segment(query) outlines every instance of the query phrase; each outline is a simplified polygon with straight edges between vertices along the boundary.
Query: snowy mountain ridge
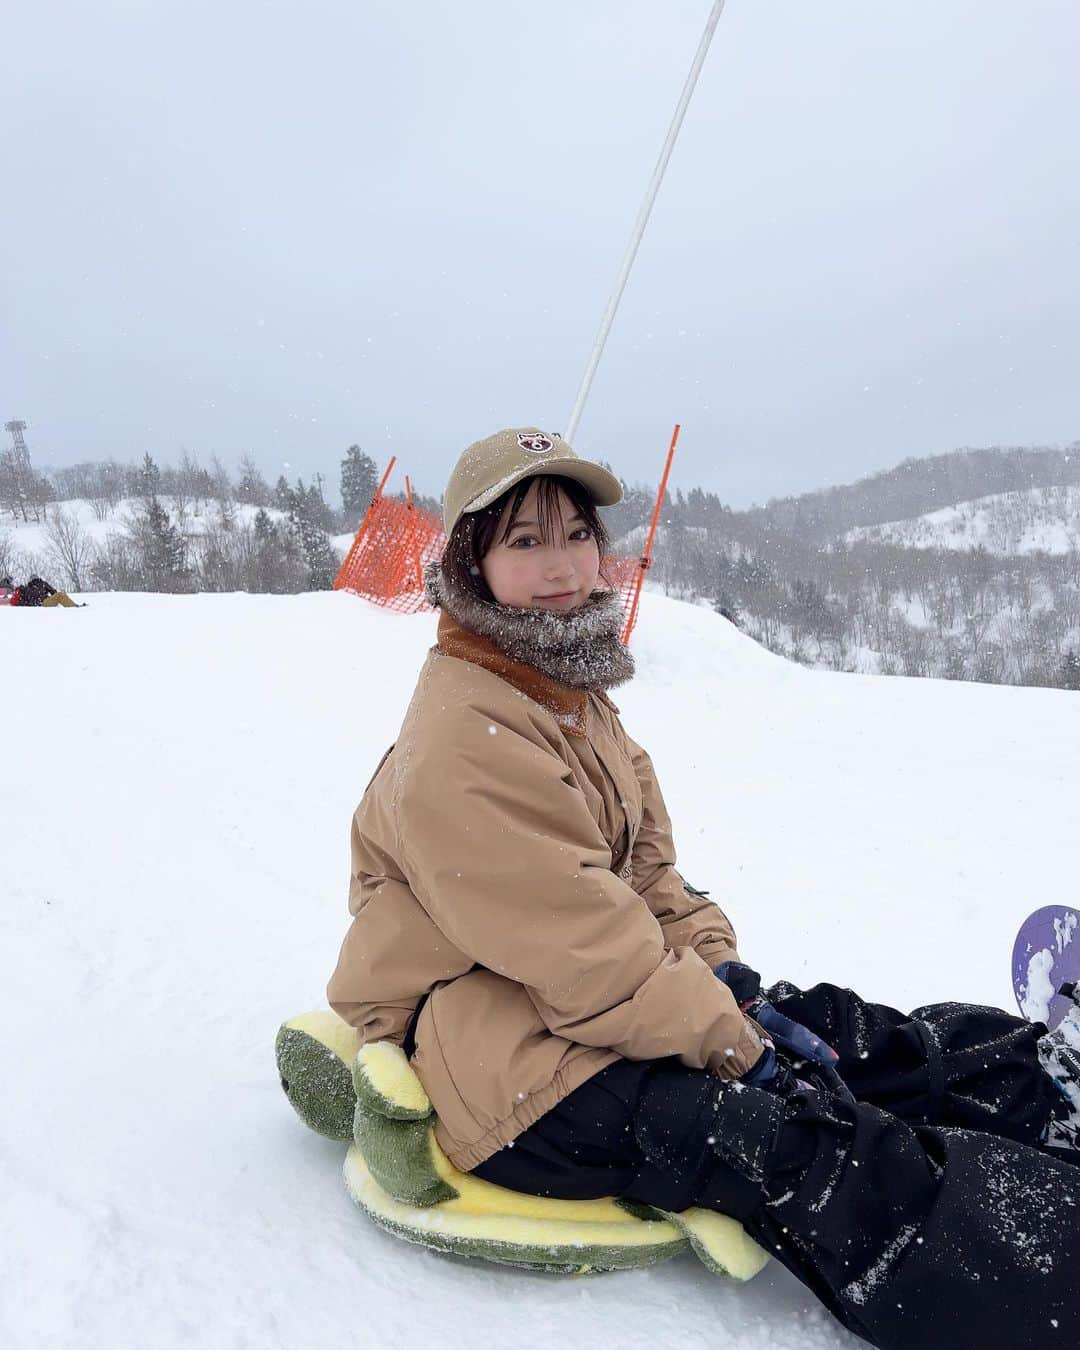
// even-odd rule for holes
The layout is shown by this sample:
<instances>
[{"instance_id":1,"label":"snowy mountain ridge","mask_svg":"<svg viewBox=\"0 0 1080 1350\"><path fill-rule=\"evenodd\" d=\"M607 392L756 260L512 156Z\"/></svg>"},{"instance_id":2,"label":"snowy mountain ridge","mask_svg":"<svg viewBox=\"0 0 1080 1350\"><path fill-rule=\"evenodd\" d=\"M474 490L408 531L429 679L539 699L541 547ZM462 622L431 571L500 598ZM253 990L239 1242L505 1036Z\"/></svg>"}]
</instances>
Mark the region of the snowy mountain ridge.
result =
<instances>
[{"instance_id":1,"label":"snowy mountain ridge","mask_svg":"<svg viewBox=\"0 0 1080 1350\"><path fill-rule=\"evenodd\" d=\"M928 549L967 549L980 547L998 555L1027 555L1038 552L1061 554L1080 551L1080 488L1072 484L983 496L913 518L849 530L844 536L845 543L870 542Z\"/></svg>"}]
</instances>

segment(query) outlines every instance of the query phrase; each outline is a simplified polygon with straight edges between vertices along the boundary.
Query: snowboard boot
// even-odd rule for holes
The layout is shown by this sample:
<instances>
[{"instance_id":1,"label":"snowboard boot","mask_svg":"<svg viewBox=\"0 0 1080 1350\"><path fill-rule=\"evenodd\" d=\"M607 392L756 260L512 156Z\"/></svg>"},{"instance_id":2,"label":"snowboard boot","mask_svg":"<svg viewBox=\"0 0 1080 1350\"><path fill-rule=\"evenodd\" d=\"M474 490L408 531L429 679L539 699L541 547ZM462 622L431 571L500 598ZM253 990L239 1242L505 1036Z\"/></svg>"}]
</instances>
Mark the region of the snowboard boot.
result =
<instances>
[{"instance_id":1,"label":"snowboard boot","mask_svg":"<svg viewBox=\"0 0 1080 1350\"><path fill-rule=\"evenodd\" d=\"M1065 1016L1056 1029L1038 1040L1038 1054L1042 1066L1061 1094L1062 1103L1048 1126L1044 1144L1048 1149L1080 1155L1080 990L1074 985L1067 985L1060 992L1071 997L1076 1005Z\"/></svg>"}]
</instances>

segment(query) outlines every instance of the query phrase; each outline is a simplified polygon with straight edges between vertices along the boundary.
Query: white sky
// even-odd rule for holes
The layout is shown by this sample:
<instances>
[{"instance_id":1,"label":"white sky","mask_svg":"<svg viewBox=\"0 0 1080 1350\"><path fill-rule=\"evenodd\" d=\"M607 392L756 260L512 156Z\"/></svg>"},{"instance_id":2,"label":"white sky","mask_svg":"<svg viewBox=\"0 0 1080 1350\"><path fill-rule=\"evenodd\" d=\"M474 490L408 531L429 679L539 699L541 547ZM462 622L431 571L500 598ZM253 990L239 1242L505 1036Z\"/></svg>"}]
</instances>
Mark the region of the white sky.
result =
<instances>
[{"instance_id":1,"label":"white sky","mask_svg":"<svg viewBox=\"0 0 1080 1350\"><path fill-rule=\"evenodd\" d=\"M463 445L505 424L563 427L634 216L710 6L709 0L469 0L465 3L311 0L304 4L159 0L34 1L0 17L6 71L0 91L0 420L22 416L38 463L218 452L228 464L250 449L270 477L324 470L334 488L343 449L356 440L381 463L392 452L421 489L436 493ZM728 0L575 445L632 478L655 477L675 419L685 428L673 484L710 486L734 505L860 476L903 459L969 444L1067 443L1080 438L1080 11L1073 0L915 0L891 7L860 0Z\"/></svg>"}]
</instances>

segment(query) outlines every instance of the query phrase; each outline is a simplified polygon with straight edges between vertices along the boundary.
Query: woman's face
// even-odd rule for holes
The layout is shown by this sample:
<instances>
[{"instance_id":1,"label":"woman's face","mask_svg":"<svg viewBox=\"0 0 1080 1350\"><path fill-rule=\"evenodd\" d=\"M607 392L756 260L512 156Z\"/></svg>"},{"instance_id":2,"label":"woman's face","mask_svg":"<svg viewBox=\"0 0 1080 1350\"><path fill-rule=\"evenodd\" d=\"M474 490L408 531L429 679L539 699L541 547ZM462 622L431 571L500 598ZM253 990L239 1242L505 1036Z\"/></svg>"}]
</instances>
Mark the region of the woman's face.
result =
<instances>
[{"instance_id":1,"label":"woman's face","mask_svg":"<svg viewBox=\"0 0 1080 1350\"><path fill-rule=\"evenodd\" d=\"M558 527L552 539L544 539L537 500L537 480L534 480L507 536L502 538L511 507L508 502L495 534L496 540L480 563L481 572L496 601L511 606L569 611L584 603L595 588L599 572L599 555L596 540L570 499L560 487L557 494Z\"/></svg>"}]
</instances>

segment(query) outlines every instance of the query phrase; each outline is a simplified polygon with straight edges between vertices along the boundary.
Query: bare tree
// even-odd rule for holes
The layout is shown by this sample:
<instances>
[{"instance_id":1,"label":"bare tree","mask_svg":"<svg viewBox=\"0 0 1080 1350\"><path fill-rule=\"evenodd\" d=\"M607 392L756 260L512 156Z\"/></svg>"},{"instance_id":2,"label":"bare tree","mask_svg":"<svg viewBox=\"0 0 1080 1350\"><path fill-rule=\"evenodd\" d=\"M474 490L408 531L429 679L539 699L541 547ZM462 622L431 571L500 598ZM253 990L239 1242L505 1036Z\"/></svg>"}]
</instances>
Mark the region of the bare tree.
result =
<instances>
[{"instance_id":1,"label":"bare tree","mask_svg":"<svg viewBox=\"0 0 1080 1350\"><path fill-rule=\"evenodd\" d=\"M125 468L113 460L92 464L87 483L86 493L96 520L103 521L108 519L124 496L125 486Z\"/></svg>"},{"instance_id":2,"label":"bare tree","mask_svg":"<svg viewBox=\"0 0 1080 1350\"><path fill-rule=\"evenodd\" d=\"M96 465L85 462L75 465L62 467L52 471L51 476L57 500L87 499L91 498Z\"/></svg>"},{"instance_id":3,"label":"bare tree","mask_svg":"<svg viewBox=\"0 0 1080 1350\"><path fill-rule=\"evenodd\" d=\"M233 487L227 470L216 454L211 457L211 470L210 474L211 488L211 496L221 505L233 500Z\"/></svg>"},{"instance_id":4,"label":"bare tree","mask_svg":"<svg viewBox=\"0 0 1080 1350\"><path fill-rule=\"evenodd\" d=\"M21 517L23 522L33 521L39 522L45 517L47 505L52 495L52 489L47 479L32 468L28 458L9 449L0 453L0 511L8 510L15 519Z\"/></svg>"},{"instance_id":5,"label":"bare tree","mask_svg":"<svg viewBox=\"0 0 1080 1350\"><path fill-rule=\"evenodd\" d=\"M138 550L130 538L117 532L108 535L96 553L90 573L94 586L100 590L123 591L134 591L146 589Z\"/></svg>"},{"instance_id":6,"label":"bare tree","mask_svg":"<svg viewBox=\"0 0 1080 1350\"><path fill-rule=\"evenodd\" d=\"M185 451L178 469L166 471L163 475L163 489L166 497L171 502L173 514L180 529L184 529L189 508L191 504L193 487L193 476L189 467L190 461Z\"/></svg>"},{"instance_id":7,"label":"bare tree","mask_svg":"<svg viewBox=\"0 0 1080 1350\"><path fill-rule=\"evenodd\" d=\"M17 552L12 542L10 534L6 531L0 531L0 576L12 576L16 568Z\"/></svg>"},{"instance_id":8,"label":"bare tree","mask_svg":"<svg viewBox=\"0 0 1080 1350\"><path fill-rule=\"evenodd\" d=\"M80 524L75 514L56 507L51 514L45 530L50 558L61 571L67 589L81 591L95 554L95 547L90 537Z\"/></svg>"}]
</instances>

